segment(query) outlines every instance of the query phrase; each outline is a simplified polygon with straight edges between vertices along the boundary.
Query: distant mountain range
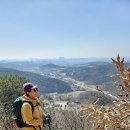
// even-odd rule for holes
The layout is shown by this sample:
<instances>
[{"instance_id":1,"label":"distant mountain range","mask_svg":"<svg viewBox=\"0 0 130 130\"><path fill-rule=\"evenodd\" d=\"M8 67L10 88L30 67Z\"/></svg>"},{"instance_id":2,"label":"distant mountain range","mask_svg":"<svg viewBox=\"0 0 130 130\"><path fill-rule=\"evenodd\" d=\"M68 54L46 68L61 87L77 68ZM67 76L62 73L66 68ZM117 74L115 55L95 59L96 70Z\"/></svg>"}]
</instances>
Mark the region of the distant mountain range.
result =
<instances>
[{"instance_id":1,"label":"distant mountain range","mask_svg":"<svg viewBox=\"0 0 130 130\"><path fill-rule=\"evenodd\" d=\"M105 58L101 57L100 59L100 57L96 58L67 58L61 57L63 58L55 59L34 59L18 60L0 60L0 68L11 68L21 70L27 70L31 68L35 68L40 66L44 66L45 64L45 66L52 65L54 66L55 64L55 67L58 66L56 67L60 66L58 67L63 66L69 66L87 64L94 62L96 62L97 64L97 62L101 63L105 62L107 63L111 63L111 57ZM125 57L125 61L130 62L130 57Z\"/></svg>"},{"instance_id":2,"label":"distant mountain range","mask_svg":"<svg viewBox=\"0 0 130 130\"><path fill-rule=\"evenodd\" d=\"M18 64L16 65L21 65L25 66L30 64L31 66L31 64L34 65L40 65L53 64L61 66L63 65L64 66L68 65L81 64L91 62L103 61L104 62L109 62L111 61L110 58L60 58L58 59L35 59L19 60L0 60L0 64L1 66L4 65L8 66L7 64L9 63L10 65L14 65Z\"/></svg>"},{"instance_id":3,"label":"distant mountain range","mask_svg":"<svg viewBox=\"0 0 130 130\"><path fill-rule=\"evenodd\" d=\"M61 58L49 59L40 59L36 58L24 59L12 59L2 60L1 58L0 63L5 63L9 62L12 63L10 62L15 63L17 62L22 63L29 62L39 64L46 64L50 63L59 65L63 64L64 66L66 62L68 65L69 63L73 64L76 63L74 64L79 63L77 64L81 63L96 62L111 62L111 58L114 58L112 57L96 57L80 58L71 58L59 57ZM125 57L125 61L128 62L130 61L130 57ZM116 59L116 56L115 57Z\"/></svg>"},{"instance_id":4,"label":"distant mountain range","mask_svg":"<svg viewBox=\"0 0 130 130\"><path fill-rule=\"evenodd\" d=\"M105 58L106 59L100 58L93 59L85 58L74 59L70 59L60 58L62 59L42 60L33 60L35 59L28 61L0 61L0 75L9 75L9 74L13 75L17 75L25 77L30 81L35 83L39 85L42 93L55 92L65 92L72 91L71 86L67 83L60 80L56 79L60 74L64 74L64 75L80 81L86 82L88 84L96 85L100 85L104 86L106 90L113 88L111 87L115 85L114 82L118 79L109 77L114 74L117 74L116 67L111 63L111 59ZM125 63L125 67L129 65L129 63ZM128 62L128 57L127 60Z\"/></svg>"}]
</instances>

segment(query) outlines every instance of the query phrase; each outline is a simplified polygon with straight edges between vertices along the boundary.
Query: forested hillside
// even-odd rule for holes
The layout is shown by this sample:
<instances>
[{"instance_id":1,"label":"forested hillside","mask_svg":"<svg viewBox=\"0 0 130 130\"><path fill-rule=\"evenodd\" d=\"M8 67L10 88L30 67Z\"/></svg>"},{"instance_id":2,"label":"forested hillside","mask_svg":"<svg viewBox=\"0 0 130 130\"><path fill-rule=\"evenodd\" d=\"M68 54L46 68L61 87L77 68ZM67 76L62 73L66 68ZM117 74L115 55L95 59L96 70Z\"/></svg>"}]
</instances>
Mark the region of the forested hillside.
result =
<instances>
[{"instance_id":1,"label":"forested hillside","mask_svg":"<svg viewBox=\"0 0 130 130\"><path fill-rule=\"evenodd\" d=\"M93 63L89 63L85 65L75 66L66 68L63 72L68 76L69 76L77 80L84 81L85 81L90 84L104 84L108 82L112 82L116 80L117 79L111 78L111 75L113 75L117 73L116 67L111 63L103 62L91 62ZM129 64L130 63L125 63L125 66L128 66Z\"/></svg>"},{"instance_id":2,"label":"forested hillside","mask_svg":"<svg viewBox=\"0 0 130 130\"><path fill-rule=\"evenodd\" d=\"M52 64L48 64L40 66L41 69L45 69L46 68L50 69L51 68L56 69L61 68L63 67L58 65Z\"/></svg>"},{"instance_id":3,"label":"forested hillside","mask_svg":"<svg viewBox=\"0 0 130 130\"><path fill-rule=\"evenodd\" d=\"M90 84L103 84L103 83L112 81L112 83L114 79L110 77L112 75L116 73L116 69L114 65L109 63L104 65L105 64L101 65L103 64L97 65L96 63L94 64L95 63L85 66L68 68L63 71L67 74L66 75L71 77L77 80L84 81L85 81Z\"/></svg>"},{"instance_id":4,"label":"forested hillside","mask_svg":"<svg viewBox=\"0 0 130 130\"><path fill-rule=\"evenodd\" d=\"M0 76L11 75L17 75L23 77L24 77L29 81L34 83L35 84L39 86L40 92L41 93L45 93L56 92L60 93L72 91L69 85L69 84L66 83L60 80L52 78L50 78L37 74L29 72L20 71L12 69L6 68L0 68Z\"/></svg>"}]
</instances>

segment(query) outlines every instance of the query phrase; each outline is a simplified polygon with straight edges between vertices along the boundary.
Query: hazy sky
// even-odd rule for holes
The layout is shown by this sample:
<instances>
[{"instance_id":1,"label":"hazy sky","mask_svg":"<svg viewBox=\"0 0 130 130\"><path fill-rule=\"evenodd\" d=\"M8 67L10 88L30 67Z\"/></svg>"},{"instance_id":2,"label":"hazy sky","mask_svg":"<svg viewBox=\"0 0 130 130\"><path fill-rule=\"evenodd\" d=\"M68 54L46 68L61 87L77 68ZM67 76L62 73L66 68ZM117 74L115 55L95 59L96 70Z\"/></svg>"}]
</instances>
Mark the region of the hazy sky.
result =
<instances>
[{"instance_id":1,"label":"hazy sky","mask_svg":"<svg viewBox=\"0 0 130 130\"><path fill-rule=\"evenodd\" d=\"M81 57L114 57L119 53L122 57L130 56L130 0L0 0L0 59L29 58L53 58L64 57L68 58Z\"/></svg>"}]
</instances>

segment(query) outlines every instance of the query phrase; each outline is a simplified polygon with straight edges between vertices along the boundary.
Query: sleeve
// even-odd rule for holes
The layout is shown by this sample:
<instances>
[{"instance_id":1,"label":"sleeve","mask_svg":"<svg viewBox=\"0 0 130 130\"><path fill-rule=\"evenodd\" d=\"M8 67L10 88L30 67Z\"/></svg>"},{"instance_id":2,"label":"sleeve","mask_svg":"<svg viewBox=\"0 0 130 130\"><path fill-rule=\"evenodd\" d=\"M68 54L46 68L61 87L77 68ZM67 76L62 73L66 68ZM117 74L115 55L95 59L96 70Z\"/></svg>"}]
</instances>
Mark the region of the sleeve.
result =
<instances>
[{"instance_id":1,"label":"sleeve","mask_svg":"<svg viewBox=\"0 0 130 130\"><path fill-rule=\"evenodd\" d=\"M43 119L46 115L47 116L43 111Z\"/></svg>"},{"instance_id":2,"label":"sleeve","mask_svg":"<svg viewBox=\"0 0 130 130\"><path fill-rule=\"evenodd\" d=\"M44 114L46 113L42 111L42 117L44 118L44 117L48 115ZM38 98L38 103L41 104L41 102ZM42 106L41 109L42 110ZM41 105L40 104L40 106L41 106Z\"/></svg>"},{"instance_id":3,"label":"sleeve","mask_svg":"<svg viewBox=\"0 0 130 130\"><path fill-rule=\"evenodd\" d=\"M40 126L38 125L42 126L43 124L43 123L42 119L34 119L32 113L32 109L29 103L24 103L22 106L22 107L21 111L24 122L27 124L35 126Z\"/></svg>"}]
</instances>

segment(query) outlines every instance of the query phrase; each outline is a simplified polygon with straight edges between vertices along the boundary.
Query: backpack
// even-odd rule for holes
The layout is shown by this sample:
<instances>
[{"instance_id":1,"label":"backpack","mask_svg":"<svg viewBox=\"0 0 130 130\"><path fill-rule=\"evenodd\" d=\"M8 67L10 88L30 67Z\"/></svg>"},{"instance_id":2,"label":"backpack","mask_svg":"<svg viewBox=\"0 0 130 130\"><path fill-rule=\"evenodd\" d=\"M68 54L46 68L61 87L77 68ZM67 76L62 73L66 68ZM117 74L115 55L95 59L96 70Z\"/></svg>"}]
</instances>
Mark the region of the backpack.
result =
<instances>
[{"instance_id":1,"label":"backpack","mask_svg":"<svg viewBox=\"0 0 130 130\"><path fill-rule=\"evenodd\" d=\"M33 102L27 101L22 101L22 96L21 96L17 98L16 98L14 102L13 103L12 108L13 106L13 114L15 117L15 122L17 126L17 127L21 128L25 127L29 127L32 126L25 123L24 122L22 118L21 112L21 108L24 102L25 103L26 102L30 104L32 109L32 114L34 111L34 107L32 103Z\"/></svg>"}]
</instances>

